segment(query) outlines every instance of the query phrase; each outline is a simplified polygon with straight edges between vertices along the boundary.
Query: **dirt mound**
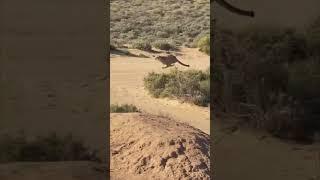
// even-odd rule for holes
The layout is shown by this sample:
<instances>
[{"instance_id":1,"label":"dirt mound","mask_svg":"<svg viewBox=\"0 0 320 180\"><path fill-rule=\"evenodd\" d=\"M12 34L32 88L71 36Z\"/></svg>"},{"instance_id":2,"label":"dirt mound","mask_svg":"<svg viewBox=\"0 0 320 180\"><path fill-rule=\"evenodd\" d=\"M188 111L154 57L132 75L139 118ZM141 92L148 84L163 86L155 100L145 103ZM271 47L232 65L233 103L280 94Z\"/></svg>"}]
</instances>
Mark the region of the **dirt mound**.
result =
<instances>
[{"instance_id":1,"label":"dirt mound","mask_svg":"<svg viewBox=\"0 0 320 180\"><path fill-rule=\"evenodd\" d=\"M126 114L111 114L111 175L112 179L125 179L133 177L129 179L170 179L174 180L181 179L209 179L210 162L209 157L209 136L201 131L183 123L179 123L173 120L168 118L136 113L130 113Z\"/></svg>"}]
</instances>

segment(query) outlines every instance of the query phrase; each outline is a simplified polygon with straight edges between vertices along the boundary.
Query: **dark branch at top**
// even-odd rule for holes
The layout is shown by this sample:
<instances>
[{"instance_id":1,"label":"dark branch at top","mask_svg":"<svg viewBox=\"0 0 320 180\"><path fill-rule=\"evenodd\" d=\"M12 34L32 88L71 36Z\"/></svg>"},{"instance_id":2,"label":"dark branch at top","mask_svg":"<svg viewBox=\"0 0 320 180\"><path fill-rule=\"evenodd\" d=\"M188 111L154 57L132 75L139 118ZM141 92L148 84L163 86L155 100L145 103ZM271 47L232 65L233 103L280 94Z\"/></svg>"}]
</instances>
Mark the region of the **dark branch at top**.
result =
<instances>
[{"instance_id":1,"label":"dark branch at top","mask_svg":"<svg viewBox=\"0 0 320 180\"><path fill-rule=\"evenodd\" d=\"M240 15L246 16L253 17L255 16L254 11L249 11L240 9L236 7L235 7L229 3L224 0L210 0L212 1L210 2L215 1L221 6L234 13Z\"/></svg>"}]
</instances>

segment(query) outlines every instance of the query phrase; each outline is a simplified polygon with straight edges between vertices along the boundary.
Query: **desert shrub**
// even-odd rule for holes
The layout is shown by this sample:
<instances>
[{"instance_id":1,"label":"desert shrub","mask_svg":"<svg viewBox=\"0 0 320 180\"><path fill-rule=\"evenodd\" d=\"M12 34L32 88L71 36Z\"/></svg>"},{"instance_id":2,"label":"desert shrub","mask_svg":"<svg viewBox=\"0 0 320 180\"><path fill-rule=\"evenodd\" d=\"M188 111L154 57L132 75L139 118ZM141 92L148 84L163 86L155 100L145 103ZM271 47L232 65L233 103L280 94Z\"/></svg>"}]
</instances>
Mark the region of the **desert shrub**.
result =
<instances>
[{"instance_id":1,"label":"desert shrub","mask_svg":"<svg viewBox=\"0 0 320 180\"><path fill-rule=\"evenodd\" d=\"M320 63L316 60L309 60L309 61L294 63L289 66L289 73L288 94L291 96L299 103L299 107L303 112L302 116L304 120L303 122L307 129L312 132L315 131L320 131L320 120L319 122L320 112L319 108L320 104Z\"/></svg>"},{"instance_id":2,"label":"desert shrub","mask_svg":"<svg viewBox=\"0 0 320 180\"><path fill-rule=\"evenodd\" d=\"M160 31L156 33L156 36L160 38L167 38L171 35L169 33Z\"/></svg>"},{"instance_id":3,"label":"desert shrub","mask_svg":"<svg viewBox=\"0 0 320 180\"><path fill-rule=\"evenodd\" d=\"M288 92L290 95L294 97L302 100L304 99L308 99L318 97L320 97L320 63L312 60L313 61L308 61L295 63L290 65L289 68L289 75Z\"/></svg>"},{"instance_id":4,"label":"desert shrub","mask_svg":"<svg viewBox=\"0 0 320 180\"><path fill-rule=\"evenodd\" d=\"M64 137L60 137L53 133L47 136L38 137L33 140L27 140L24 134L20 134L17 136L13 136L5 135L0 138L0 162L25 161L72 161L93 160L97 160L96 151L91 151L86 147L84 146L83 142L77 139L70 135Z\"/></svg>"},{"instance_id":5,"label":"desert shrub","mask_svg":"<svg viewBox=\"0 0 320 180\"><path fill-rule=\"evenodd\" d=\"M116 46L115 46L111 44L110 45L110 50L117 50Z\"/></svg>"},{"instance_id":6,"label":"desert shrub","mask_svg":"<svg viewBox=\"0 0 320 180\"><path fill-rule=\"evenodd\" d=\"M197 46L201 52L203 52L209 55L210 53L210 35L206 35L202 37L197 41Z\"/></svg>"},{"instance_id":7,"label":"desert shrub","mask_svg":"<svg viewBox=\"0 0 320 180\"><path fill-rule=\"evenodd\" d=\"M242 62L245 60L249 60L245 57L250 57L248 56L247 55L248 51L245 51L243 45L240 45L237 34L231 31L223 29L217 29L215 34L214 35L215 37L213 43L214 55L216 64L218 64L231 65L240 68L242 67L238 66L237 65L237 64ZM255 61L259 60L260 59L255 59ZM254 54L250 52L250 55Z\"/></svg>"},{"instance_id":8,"label":"desert shrub","mask_svg":"<svg viewBox=\"0 0 320 180\"><path fill-rule=\"evenodd\" d=\"M204 72L199 70L180 71L176 69L168 73L160 73L162 74L152 72L147 75L144 79L144 85L147 90L155 97L165 97L176 98L194 103L195 104L203 106L207 106L210 102L210 75L208 72Z\"/></svg>"},{"instance_id":9,"label":"desert shrub","mask_svg":"<svg viewBox=\"0 0 320 180\"><path fill-rule=\"evenodd\" d=\"M110 108L110 112L113 113L126 113L135 112L139 112L138 108L135 106L131 104L124 104L122 105L111 105Z\"/></svg>"},{"instance_id":10,"label":"desert shrub","mask_svg":"<svg viewBox=\"0 0 320 180\"><path fill-rule=\"evenodd\" d=\"M213 101L212 103L217 107L216 109L220 108L221 109L223 105L223 98L222 100L223 94L223 82L224 78L222 68L223 67L216 65L213 66L212 79L212 87L211 94ZM209 74L210 73L210 69L208 69Z\"/></svg>"},{"instance_id":11,"label":"desert shrub","mask_svg":"<svg viewBox=\"0 0 320 180\"><path fill-rule=\"evenodd\" d=\"M200 81L200 85L199 89L202 94L199 98L195 104L204 105L202 106L210 104L210 78L208 78L208 79Z\"/></svg>"},{"instance_id":12,"label":"desert shrub","mask_svg":"<svg viewBox=\"0 0 320 180\"><path fill-rule=\"evenodd\" d=\"M213 82L217 82L222 83L224 78L223 75L223 71L222 67L218 65L214 65L213 68L212 76L213 80ZM209 70L208 68L207 73L210 73L210 69Z\"/></svg>"},{"instance_id":13,"label":"desert shrub","mask_svg":"<svg viewBox=\"0 0 320 180\"><path fill-rule=\"evenodd\" d=\"M145 51L151 51L152 49L152 47L150 43L142 41L138 41L134 43L133 43L132 47L136 49L137 49Z\"/></svg>"},{"instance_id":14,"label":"desert shrub","mask_svg":"<svg viewBox=\"0 0 320 180\"><path fill-rule=\"evenodd\" d=\"M156 41L153 45L154 47L159 49L162 50L167 50L165 51L173 50L177 50L177 48L174 44L166 42L167 41Z\"/></svg>"},{"instance_id":15,"label":"desert shrub","mask_svg":"<svg viewBox=\"0 0 320 180\"><path fill-rule=\"evenodd\" d=\"M320 131L320 112L318 107L320 106L320 64L319 60L320 34L320 20L316 20L309 28L305 35L293 29L268 29L250 28L243 30L239 33L226 30L218 29L216 34L214 45L216 64L222 64L223 67L242 76L231 82L223 80L223 74L219 69L214 71L212 93L213 99L213 103L220 102L217 106L231 105L226 111L233 113L238 113L249 122L251 127L264 129L281 138L287 138L297 140L310 140L314 132ZM234 88L226 95L227 90L223 90L225 83L231 83L228 85L239 84L240 89ZM241 98L237 99L238 91L240 92ZM225 96L226 98L221 98L221 91ZM241 83L235 82L237 79L241 79Z\"/></svg>"},{"instance_id":16,"label":"desert shrub","mask_svg":"<svg viewBox=\"0 0 320 180\"><path fill-rule=\"evenodd\" d=\"M319 53L320 45L320 17L318 17L315 21L311 23L309 27L308 26L306 36L308 48L309 52L311 55L320 56L320 51Z\"/></svg>"},{"instance_id":17,"label":"desert shrub","mask_svg":"<svg viewBox=\"0 0 320 180\"><path fill-rule=\"evenodd\" d=\"M305 58L307 54L307 48L306 50L307 43L305 37L300 33L293 29L265 29L253 28L249 28L244 30L238 34L238 39L239 45L243 46L245 53L253 53L261 60L268 60L269 62L278 63L291 62Z\"/></svg>"},{"instance_id":18,"label":"desert shrub","mask_svg":"<svg viewBox=\"0 0 320 180\"><path fill-rule=\"evenodd\" d=\"M287 92L289 96L293 98L296 109L295 113L293 115L294 119L299 119L300 125L305 133L301 134L305 136L309 139L314 139L315 135L315 132L320 131L320 120L319 122L320 113L319 109L320 103L320 94L319 90L320 86L320 66L319 57L314 50L309 46L307 50L309 52L308 57L298 61L288 64L288 81Z\"/></svg>"}]
</instances>

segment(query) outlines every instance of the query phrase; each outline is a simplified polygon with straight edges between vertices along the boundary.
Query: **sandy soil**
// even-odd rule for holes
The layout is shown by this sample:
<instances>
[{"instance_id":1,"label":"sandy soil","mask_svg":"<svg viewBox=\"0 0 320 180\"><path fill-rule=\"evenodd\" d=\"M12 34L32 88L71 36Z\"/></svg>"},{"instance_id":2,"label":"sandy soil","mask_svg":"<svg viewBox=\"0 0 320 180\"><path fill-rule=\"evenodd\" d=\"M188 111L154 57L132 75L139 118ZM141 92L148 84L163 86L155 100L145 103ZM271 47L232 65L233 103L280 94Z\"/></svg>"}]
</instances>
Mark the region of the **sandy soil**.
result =
<instances>
[{"instance_id":1,"label":"sandy soil","mask_svg":"<svg viewBox=\"0 0 320 180\"><path fill-rule=\"evenodd\" d=\"M313 147L308 147L296 145L290 145L272 140L260 142L251 134L242 133L244 134L239 134L235 137L231 137L221 144L216 146L216 150L215 153L221 155L216 157L216 170L215 179L222 177L227 180L231 180L239 177L252 180L256 179L265 180L275 179L292 180L310 179L318 180L320 176L319 155L319 148L318 150Z\"/></svg>"},{"instance_id":2,"label":"sandy soil","mask_svg":"<svg viewBox=\"0 0 320 180\"><path fill-rule=\"evenodd\" d=\"M231 123L220 124L219 122L215 122L216 125L213 130L217 134L214 134L214 153L218 155L215 158L215 170L214 179L232 180L242 178L240 179L257 180L255 179L264 180L278 179L287 180L318 180L320 177L320 144L307 145L299 144L278 139L272 137L268 134L261 132L251 130L243 127L235 130ZM318 175L318 179L314 178Z\"/></svg>"},{"instance_id":3,"label":"sandy soil","mask_svg":"<svg viewBox=\"0 0 320 180\"><path fill-rule=\"evenodd\" d=\"M134 104L143 111L151 114L168 116L180 121L185 122L195 127L200 129L209 135L210 131L209 108L200 107L186 103L183 104L176 100L162 99L158 99L152 98L144 88L143 85L143 79L148 73L153 71L158 73L170 71L171 68L162 69L163 65L159 62L156 61L151 58L145 58L122 56L111 55L110 66L111 71L110 76L110 86L111 84L110 92L111 96L110 98L111 104ZM210 57L198 51L197 49L183 48L176 57L182 61L182 62L190 65L189 69L201 69L206 70L209 66ZM142 53L151 57L149 53L136 50L130 51L136 54ZM189 68L176 64L177 69L185 70Z\"/></svg>"},{"instance_id":4,"label":"sandy soil","mask_svg":"<svg viewBox=\"0 0 320 180\"><path fill-rule=\"evenodd\" d=\"M209 153L209 136L201 131L190 126L185 123L180 123L168 118L145 114L135 113L119 114L111 114L111 148L110 152L111 156L111 175L112 179L126 179L129 177L135 177L138 179L168 179L172 180L181 179L191 180L200 179L206 180L209 179L210 162Z\"/></svg>"}]
</instances>

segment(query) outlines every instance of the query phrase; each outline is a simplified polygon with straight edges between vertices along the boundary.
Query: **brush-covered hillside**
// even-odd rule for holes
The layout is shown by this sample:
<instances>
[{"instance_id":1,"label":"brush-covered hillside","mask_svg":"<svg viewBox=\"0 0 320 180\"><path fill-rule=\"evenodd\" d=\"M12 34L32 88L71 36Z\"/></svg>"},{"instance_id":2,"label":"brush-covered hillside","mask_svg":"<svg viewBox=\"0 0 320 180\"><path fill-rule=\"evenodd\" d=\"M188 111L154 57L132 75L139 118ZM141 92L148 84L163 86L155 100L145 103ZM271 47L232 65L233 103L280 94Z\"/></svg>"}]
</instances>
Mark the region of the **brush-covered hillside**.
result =
<instances>
[{"instance_id":1,"label":"brush-covered hillside","mask_svg":"<svg viewBox=\"0 0 320 180\"><path fill-rule=\"evenodd\" d=\"M156 0L152 1L144 0L111 0L110 8L111 12L110 25L111 29L110 36L112 45L119 46L126 44L132 44L137 41L143 41L151 43L155 43L157 41L165 41L173 44L177 46L186 45L192 45L195 40L204 35L210 33L210 4L209 0Z\"/></svg>"}]
</instances>

